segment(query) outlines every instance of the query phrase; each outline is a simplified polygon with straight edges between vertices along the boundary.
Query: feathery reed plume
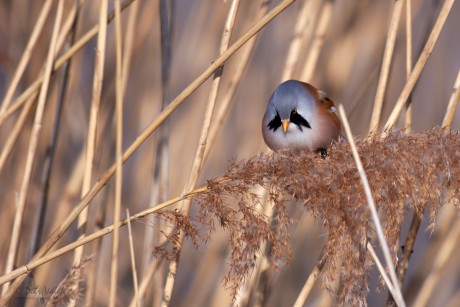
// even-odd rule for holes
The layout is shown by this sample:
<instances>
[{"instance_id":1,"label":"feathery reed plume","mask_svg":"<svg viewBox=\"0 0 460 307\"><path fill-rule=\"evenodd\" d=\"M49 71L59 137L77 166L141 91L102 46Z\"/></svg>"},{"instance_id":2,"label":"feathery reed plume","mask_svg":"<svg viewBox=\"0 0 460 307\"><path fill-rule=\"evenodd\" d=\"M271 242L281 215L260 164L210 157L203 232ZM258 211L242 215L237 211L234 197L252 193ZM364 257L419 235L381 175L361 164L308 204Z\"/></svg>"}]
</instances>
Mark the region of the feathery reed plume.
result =
<instances>
[{"instance_id":1,"label":"feathery reed plume","mask_svg":"<svg viewBox=\"0 0 460 307\"><path fill-rule=\"evenodd\" d=\"M276 268L290 260L289 235L287 227L293 221L287 214L287 201L291 198L303 201L305 208L325 227L327 236L324 249L327 260L321 273L324 286L331 291L337 271L341 271L341 279L344 285L337 298L339 302L349 302L353 304L365 304L368 290L369 277L373 262L365 246L374 233L366 198L353 159L349 145L343 142L333 144L326 159L309 152L294 152L286 150L276 154L262 154L243 161L231 163L224 177L225 181L208 180L209 192L195 196L195 203L198 207L194 215L187 217L178 210L157 212L177 227L177 231L184 231L196 245L200 235L199 228L203 229L201 239L206 242L216 227L216 222L229 233L230 263L224 281L234 296L239 286L252 271L259 250L263 240L272 240L272 265ZM448 132L442 129L434 129L430 131L409 135L398 132L390 132L386 138L356 141L374 195L376 204L382 217L382 227L394 258L398 249L398 241L405 210L412 208L418 212L428 211L432 224L442 203L459 205L460 179L460 137L458 133ZM271 229L268 217L255 209L259 198L253 191L255 185L262 185L269 190L269 202L279 210L277 229ZM157 250L157 256L170 259L175 257L174 252L163 247ZM169 239L174 243L174 235Z\"/></svg>"},{"instance_id":2,"label":"feathery reed plume","mask_svg":"<svg viewBox=\"0 0 460 307\"><path fill-rule=\"evenodd\" d=\"M80 284L84 281L81 277L81 272L84 268L91 260L92 256L82 259L82 262L77 265L73 265L68 273L59 284L53 292L47 303L47 306L55 306L59 304L65 304L70 302L70 300L76 300L81 297L81 286Z\"/></svg>"}]
</instances>

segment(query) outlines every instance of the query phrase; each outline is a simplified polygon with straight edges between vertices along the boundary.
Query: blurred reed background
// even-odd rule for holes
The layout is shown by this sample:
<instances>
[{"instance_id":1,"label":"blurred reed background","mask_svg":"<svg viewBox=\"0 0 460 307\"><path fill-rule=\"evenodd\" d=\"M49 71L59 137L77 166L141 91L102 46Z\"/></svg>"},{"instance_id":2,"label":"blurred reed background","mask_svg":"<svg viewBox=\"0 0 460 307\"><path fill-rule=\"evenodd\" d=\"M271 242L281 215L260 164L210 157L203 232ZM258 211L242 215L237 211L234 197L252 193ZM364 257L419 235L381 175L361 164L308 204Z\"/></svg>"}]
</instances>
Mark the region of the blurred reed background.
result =
<instances>
[{"instance_id":1,"label":"blurred reed background","mask_svg":"<svg viewBox=\"0 0 460 307\"><path fill-rule=\"evenodd\" d=\"M131 4L121 12L122 65L130 64L123 73L126 88L117 79L116 27L113 19L108 24L106 33L95 35L71 55L69 62L58 69L50 78L41 121L37 121L36 106L40 97L23 99L27 89L44 73L57 14L62 4L62 21L57 29L65 35L55 51L58 59L70 49L73 31L76 42L101 21L100 13L105 1L2 0L0 4L0 91L3 102L0 111L0 204L0 271L2 275L29 262L31 257L63 222L84 195L117 159L116 107L117 91L124 88L122 146L125 151L141 132L159 117L160 111L218 58L223 30L232 1L165 1L147 0L123 1ZM132 215L166 201L222 175L231 161L246 158L268 151L261 136L261 121L270 95L280 82L292 78L308 82L325 91L336 103L344 105L354 134L361 138L368 136L386 41L395 7L402 4L401 18L396 29L395 45L384 93L379 129L384 127L406 83L406 1L352 1L298 0L278 15L225 63L211 125L211 131L223 123L213 142L208 140L202 167L195 165L196 185L190 175L213 85L211 76L132 154L123 167L121 217L126 218L126 207ZM453 5L426 65L412 92L412 131L423 131L442 124L460 69L460 4ZM196 249L186 237L171 294L170 306L224 306L233 302L229 291L223 286L228 254L226 235L217 228L209 241ZM292 306L314 266L324 239L321 221L315 220L294 202L290 214L294 220L291 231L292 262L270 274L271 291L264 299L265 306ZM148 216L132 223L133 242L139 285L150 278L146 288L139 290L144 305L160 306L170 261L159 261L152 256L154 246L162 242L161 230L168 231L163 221ZM101 306L111 304L111 273L112 235L106 235L85 245L82 257L93 256L74 274L83 281L76 302L71 287L54 298L61 303L70 299L71 304ZM458 211L446 206L440 214L433 233L427 231L430 218L423 218L402 291L408 305L417 297L443 241L457 220ZM46 290L55 289L69 272L76 256L72 250L38 267L10 299L10 305L39 306L52 296ZM446 1L415 1L411 3L412 68L418 59ZM460 302L459 263L460 250L456 243L427 304L457 306ZM115 301L117 306L125 306L135 300L127 226L120 229ZM86 232L90 234L113 223L117 184L114 175L90 203ZM239 2L230 40L230 46L265 14L283 1L256 0ZM335 303L318 281L307 300L306 305L325 306ZM368 305L381 306L387 301L387 291L376 291L379 276L377 270L371 277ZM30 59L21 61L44 8L49 10L35 43L30 46ZM76 241L79 234L75 221L52 250ZM106 51L99 55L104 63L103 69L95 69L98 39L106 42ZM52 163L48 158L56 117L60 119ZM97 105L97 96L101 99L95 127L90 126L91 106ZM15 223L20 226L18 245L11 257ZM404 241L410 226L412 213L408 211L401 236ZM25 63L17 85L7 94L20 64ZM460 114L456 112L451 123L452 130L459 130ZM103 75L101 91L94 89L93 78ZM405 108L394 127L405 128ZM60 91L65 91L62 112L58 112ZM95 142L88 144L88 133L95 132ZM27 176L28 160L34 161L28 181ZM69 70L67 84L63 85L66 64ZM87 158L87 148L94 149L94 158ZM115 9L114 1L108 1L108 13ZM168 141L158 149L162 133ZM46 186L47 166L50 162L52 166ZM93 161L93 169L87 172L88 159ZM22 200L24 204L23 217L18 217ZM228 109L221 113L225 101L229 102ZM159 176L154 179L155 160ZM30 143L36 135L36 149ZM38 290L26 294L27 287ZM236 298L241 306L245 299ZM4 287L3 300L8 296Z\"/></svg>"}]
</instances>

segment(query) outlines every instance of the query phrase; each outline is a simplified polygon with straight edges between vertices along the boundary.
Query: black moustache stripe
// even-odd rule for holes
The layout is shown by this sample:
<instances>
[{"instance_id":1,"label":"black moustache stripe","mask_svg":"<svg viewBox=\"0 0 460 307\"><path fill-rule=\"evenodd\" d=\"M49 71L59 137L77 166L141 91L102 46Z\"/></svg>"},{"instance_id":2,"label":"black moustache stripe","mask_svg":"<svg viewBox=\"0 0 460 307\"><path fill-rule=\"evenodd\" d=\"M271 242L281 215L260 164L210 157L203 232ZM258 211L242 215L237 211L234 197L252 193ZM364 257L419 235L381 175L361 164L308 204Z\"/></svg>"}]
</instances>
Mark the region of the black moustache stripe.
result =
<instances>
[{"instance_id":1,"label":"black moustache stripe","mask_svg":"<svg viewBox=\"0 0 460 307\"><path fill-rule=\"evenodd\" d=\"M296 112L292 112L290 116L290 122L294 123L298 127L300 131L304 131L303 130L302 126L311 129L311 126L308 121L301 116L301 115ZM268 123L267 127L275 132L278 128L282 126L282 122L278 112L277 112L276 116Z\"/></svg>"},{"instance_id":2,"label":"black moustache stripe","mask_svg":"<svg viewBox=\"0 0 460 307\"><path fill-rule=\"evenodd\" d=\"M308 121L302 117L299 113L295 112L292 112L290 116L290 122L295 123L293 124L297 125L301 132L302 130L303 132L302 126L311 129L311 127Z\"/></svg>"},{"instance_id":3,"label":"black moustache stripe","mask_svg":"<svg viewBox=\"0 0 460 307\"><path fill-rule=\"evenodd\" d=\"M272 130L273 128L274 133L282 124L281 119L278 113L278 111L276 115L272 120L271 120L267 126L270 129L268 130Z\"/></svg>"}]
</instances>

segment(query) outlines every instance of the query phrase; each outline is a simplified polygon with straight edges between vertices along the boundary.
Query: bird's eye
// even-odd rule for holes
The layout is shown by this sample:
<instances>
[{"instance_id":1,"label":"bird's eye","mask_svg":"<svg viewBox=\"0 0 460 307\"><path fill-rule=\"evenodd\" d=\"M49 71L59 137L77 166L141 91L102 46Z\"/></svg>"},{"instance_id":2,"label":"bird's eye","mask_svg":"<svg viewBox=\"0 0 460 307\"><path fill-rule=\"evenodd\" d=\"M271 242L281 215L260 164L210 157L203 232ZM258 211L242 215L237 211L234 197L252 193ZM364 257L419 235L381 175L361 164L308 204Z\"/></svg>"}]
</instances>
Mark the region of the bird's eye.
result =
<instances>
[{"instance_id":1,"label":"bird's eye","mask_svg":"<svg viewBox=\"0 0 460 307\"><path fill-rule=\"evenodd\" d=\"M297 114L297 110L295 109L291 111L291 115L293 115Z\"/></svg>"}]
</instances>

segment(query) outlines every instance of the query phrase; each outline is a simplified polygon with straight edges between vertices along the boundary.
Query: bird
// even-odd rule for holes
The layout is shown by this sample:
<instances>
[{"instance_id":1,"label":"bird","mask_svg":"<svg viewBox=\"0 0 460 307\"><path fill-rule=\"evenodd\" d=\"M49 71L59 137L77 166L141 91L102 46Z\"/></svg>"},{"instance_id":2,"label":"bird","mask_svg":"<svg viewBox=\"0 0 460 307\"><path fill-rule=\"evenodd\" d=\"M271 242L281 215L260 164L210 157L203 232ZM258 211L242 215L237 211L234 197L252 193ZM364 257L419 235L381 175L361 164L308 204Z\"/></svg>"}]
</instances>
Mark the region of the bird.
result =
<instances>
[{"instance_id":1,"label":"bird","mask_svg":"<svg viewBox=\"0 0 460 307\"><path fill-rule=\"evenodd\" d=\"M320 153L324 159L327 155L327 149L333 140L338 140L341 129L341 123L336 111L333 101L328 98L324 92L320 91L310 84L295 80L288 80L278 85L272 94L262 121L262 132L264 140L268 147L276 152L283 148L301 150L312 150Z\"/></svg>"}]
</instances>

